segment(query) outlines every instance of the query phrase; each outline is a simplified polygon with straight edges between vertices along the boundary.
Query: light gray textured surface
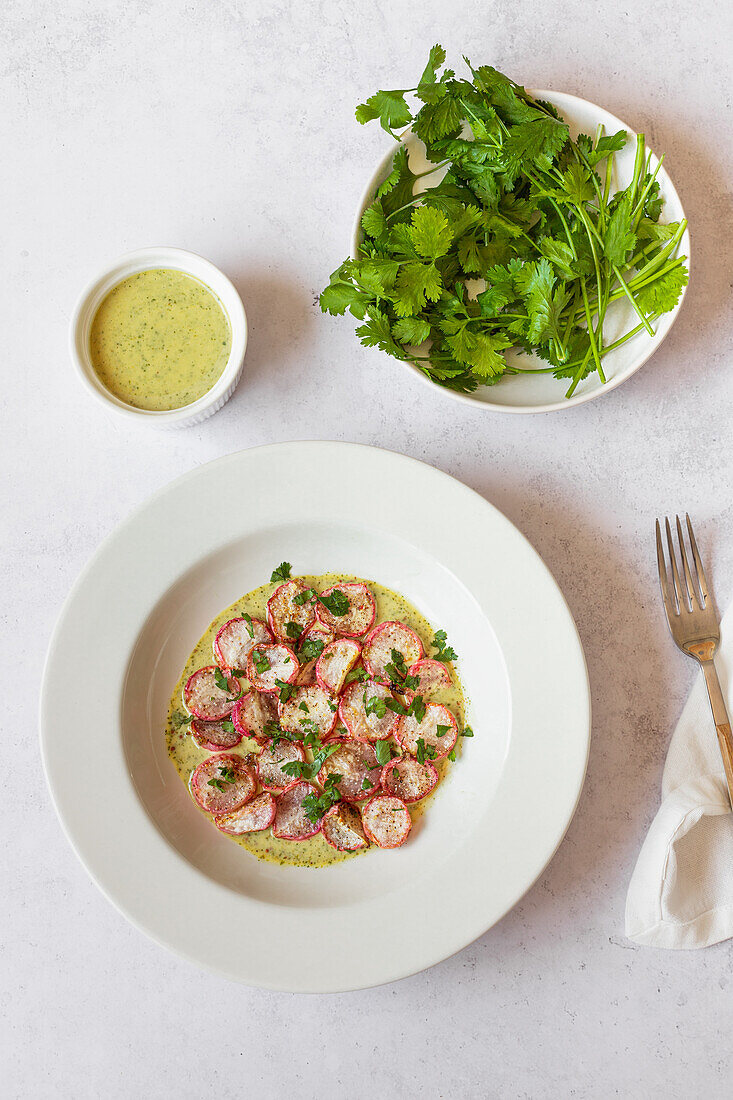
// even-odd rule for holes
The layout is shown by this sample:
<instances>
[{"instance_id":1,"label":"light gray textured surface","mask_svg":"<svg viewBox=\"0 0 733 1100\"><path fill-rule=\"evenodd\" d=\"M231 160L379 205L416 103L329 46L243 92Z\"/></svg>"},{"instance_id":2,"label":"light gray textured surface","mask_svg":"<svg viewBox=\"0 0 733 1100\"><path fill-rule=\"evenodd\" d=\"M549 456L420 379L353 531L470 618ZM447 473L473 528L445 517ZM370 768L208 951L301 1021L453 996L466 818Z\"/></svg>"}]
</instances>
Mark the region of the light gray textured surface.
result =
<instances>
[{"instance_id":1,"label":"light gray textured surface","mask_svg":"<svg viewBox=\"0 0 733 1100\"><path fill-rule=\"evenodd\" d=\"M711 0L634 0L597 6L584 0L503 2L275 3L211 0L205 3L9 1L1 14L0 190L3 210L2 657L6 791L0 803L3 844L0 1061L7 1097L313 1097L342 1090L356 1097L721 1097L730 1095L731 944L689 955L634 948L622 936L627 878L656 803L666 744L693 674L667 638L654 584L651 524L657 511L688 507L697 521L721 605L733 594L731 229L731 8ZM253 991L204 974L165 952L126 924L90 883L59 828L42 779L36 732L37 692L48 635L68 588L101 539L150 492L196 464L243 447L293 438L337 438L381 445L427 460L475 487L519 525L552 568L578 621L589 663L594 703L594 737L586 789L565 843L538 884L502 923L452 960L396 985L351 995L308 999ZM564 413L524 419L473 412L416 383L400 365L357 346L350 320L321 318L314 297L346 250L355 202L388 138L353 120L353 106L378 87L410 84L436 39L458 57L493 63L526 84L570 91L604 105L662 149L692 225L694 275L683 314L661 352L633 380L598 402ZM234 278L248 311L252 334L243 381L227 408L199 427L179 434L151 434L119 424L82 393L66 359L67 321L79 288L106 260L129 249L161 242L201 251ZM234 951L247 929L230 929Z\"/></svg>"}]
</instances>

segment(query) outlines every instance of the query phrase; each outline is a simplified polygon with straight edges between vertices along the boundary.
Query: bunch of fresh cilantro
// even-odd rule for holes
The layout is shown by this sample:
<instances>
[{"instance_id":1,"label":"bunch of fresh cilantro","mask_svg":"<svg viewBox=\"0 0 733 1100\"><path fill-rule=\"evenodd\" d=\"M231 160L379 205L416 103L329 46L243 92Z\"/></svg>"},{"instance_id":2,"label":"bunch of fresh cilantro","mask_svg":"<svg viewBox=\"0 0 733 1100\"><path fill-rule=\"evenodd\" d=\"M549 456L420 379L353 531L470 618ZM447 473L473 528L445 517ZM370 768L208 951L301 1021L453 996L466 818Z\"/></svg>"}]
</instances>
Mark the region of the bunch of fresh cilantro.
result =
<instances>
[{"instance_id":1,"label":"bunch of fresh cilantro","mask_svg":"<svg viewBox=\"0 0 733 1100\"><path fill-rule=\"evenodd\" d=\"M614 154L625 146L627 134L570 137L568 127L551 104L539 101L489 65L474 69L466 59L472 80L457 78L452 70L442 70L446 52L436 44L416 89L378 92L355 110L360 124L375 119L399 142L397 131L409 125L425 145L429 161L445 171L441 181L417 194L406 148L400 141L390 172L363 214L360 253L337 268L320 298L321 309L335 315L349 311L362 322L356 331L362 343L419 366L432 381L463 393L525 370L507 364L506 349L517 348L535 354L551 365L537 370L572 380L566 396L593 370L604 380L602 357L643 330L653 334L653 321L675 307L688 276L684 258L676 254L687 223L659 224L663 203L656 178L661 160L653 171L643 135L638 136L633 178L625 189L610 195ZM607 344L603 334L607 310L624 297L632 304L639 322L621 337ZM404 100L409 91L420 101L416 112Z\"/></svg>"}]
</instances>

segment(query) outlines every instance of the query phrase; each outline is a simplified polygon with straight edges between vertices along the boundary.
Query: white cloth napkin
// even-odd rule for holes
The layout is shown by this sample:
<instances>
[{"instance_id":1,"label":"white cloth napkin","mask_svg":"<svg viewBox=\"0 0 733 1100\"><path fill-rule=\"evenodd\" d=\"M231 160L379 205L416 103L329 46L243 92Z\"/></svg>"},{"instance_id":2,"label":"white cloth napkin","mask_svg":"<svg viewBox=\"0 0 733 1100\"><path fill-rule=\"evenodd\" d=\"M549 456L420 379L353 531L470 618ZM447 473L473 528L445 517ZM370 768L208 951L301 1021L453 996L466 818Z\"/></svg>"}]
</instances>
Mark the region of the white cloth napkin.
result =
<instances>
[{"instance_id":1,"label":"white cloth napkin","mask_svg":"<svg viewBox=\"0 0 733 1100\"><path fill-rule=\"evenodd\" d=\"M645 840L629 886L626 908L626 935L637 943L661 948L688 949L704 947L733 936L733 820L718 743L704 681L701 673L688 699L670 743L662 780L662 803ZM729 712L733 713L728 671L733 669L733 607L725 614L721 626L722 645L716 656L716 665Z\"/></svg>"}]
</instances>

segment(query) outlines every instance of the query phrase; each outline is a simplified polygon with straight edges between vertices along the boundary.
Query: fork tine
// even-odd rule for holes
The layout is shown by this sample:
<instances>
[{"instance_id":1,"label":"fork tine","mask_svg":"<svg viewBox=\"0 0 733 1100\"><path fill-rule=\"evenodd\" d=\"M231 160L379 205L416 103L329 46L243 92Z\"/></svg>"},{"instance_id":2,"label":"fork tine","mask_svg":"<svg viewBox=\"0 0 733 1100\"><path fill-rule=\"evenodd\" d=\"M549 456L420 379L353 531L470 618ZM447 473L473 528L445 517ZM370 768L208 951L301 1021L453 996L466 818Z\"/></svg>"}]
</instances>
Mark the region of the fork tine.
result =
<instances>
[{"instance_id":1,"label":"fork tine","mask_svg":"<svg viewBox=\"0 0 733 1100\"><path fill-rule=\"evenodd\" d=\"M684 575L688 594L690 601L693 610L700 610L700 604L697 589L692 577L689 565L683 536L681 523L678 514L675 518L679 545L682 559Z\"/></svg>"},{"instance_id":2,"label":"fork tine","mask_svg":"<svg viewBox=\"0 0 733 1100\"><path fill-rule=\"evenodd\" d=\"M659 579L663 602L668 621L671 624L672 617L677 614L677 609L673 607L670 599L668 575L664 557L664 553L660 525L658 518L656 521L656 540L657 556Z\"/></svg>"},{"instance_id":3,"label":"fork tine","mask_svg":"<svg viewBox=\"0 0 733 1100\"><path fill-rule=\"evenodd\" d=\"M684 609L689 610L689 601L684 599L684 592L681 579L679 574L669 519L665 516L667 543L671 564L674 588L678 607L681 612Z\"/></svg>"},{"instance_id":4,"label":"fork tine","mask_svg":"<svg viewBox=\"0 0 733 1100\"><path fill-rule=\"evenodd\" d=\"M701 593L703 606L707 606L709 599L709 593L705 574L689 515L686 512L686 521L689 538L693 556L699 588Z\"/></svg>"}]
</instances>

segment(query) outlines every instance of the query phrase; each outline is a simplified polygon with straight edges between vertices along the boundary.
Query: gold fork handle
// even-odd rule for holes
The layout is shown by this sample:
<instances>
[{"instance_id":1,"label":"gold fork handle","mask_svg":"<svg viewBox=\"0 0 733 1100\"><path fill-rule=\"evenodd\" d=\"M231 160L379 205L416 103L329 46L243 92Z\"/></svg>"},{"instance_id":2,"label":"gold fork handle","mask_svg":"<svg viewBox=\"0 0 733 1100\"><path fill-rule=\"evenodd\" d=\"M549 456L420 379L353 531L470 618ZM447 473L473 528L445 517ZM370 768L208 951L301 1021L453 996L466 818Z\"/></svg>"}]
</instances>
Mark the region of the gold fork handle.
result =
<instances>
[{"instance_id":1,"label":"gold fork handle","mask_svg":"<svg viewBox=\"0 0 733 1100\"><path fill-rule=\"evenodd\" d=\"M733 736L729 717L715 666L712 659L701 662L709 697L725 771L730 801L733 809Z\"/></svg>"}]
</instances>

